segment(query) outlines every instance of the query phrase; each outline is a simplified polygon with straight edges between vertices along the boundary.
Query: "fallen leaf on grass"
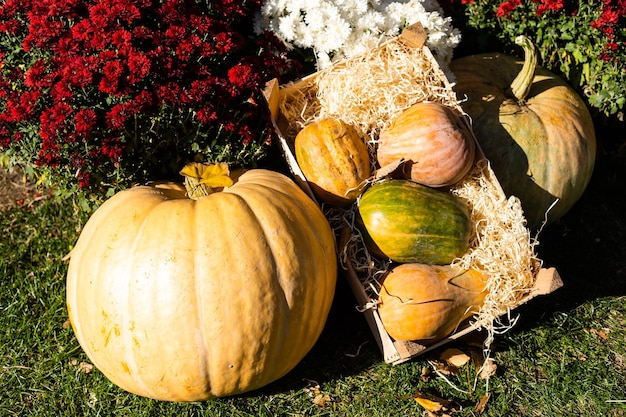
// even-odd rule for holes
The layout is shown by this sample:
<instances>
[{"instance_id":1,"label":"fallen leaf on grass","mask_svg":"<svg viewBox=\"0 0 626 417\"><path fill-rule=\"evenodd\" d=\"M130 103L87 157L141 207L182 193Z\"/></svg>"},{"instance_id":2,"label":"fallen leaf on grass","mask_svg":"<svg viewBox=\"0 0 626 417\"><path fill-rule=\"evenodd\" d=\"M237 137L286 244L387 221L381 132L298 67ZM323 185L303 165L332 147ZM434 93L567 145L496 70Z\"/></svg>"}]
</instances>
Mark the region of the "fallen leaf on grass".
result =
<instances>
[{"instance_id":1,"label":"fallen leaf on grass","mask_svg":"<svg viewBox=\"0 0 626 417\"><path fill-rule=\"evenodd\" d=\"M492 358L485 358L481 352L475 351L471 352L472 357L472 361L478 374L479 378L484 379L488 379L495 374L497 370L497 366L495 362Z\"/></svg>"},{"instance_id":2,"label":"fallen leaf on grass","mask_svg":"<svg viewBox=\"0 0 626 417\"><path fill-rule=\"evenodd\" d=\"M491 395L491 393L486 393L480 398L473 411L477 414L482 414L484 411L487 403Z\"/></svg>"},{"instance_id":3,"label":"fallen leaf on grass","mask_svg":"<svg viewBox=\"0 0 626 417\"><path fill-rule=\"evenodd\" d=\"M602 339L605 340L608 338L608 334L609 334L611 330L609 329L604 329L598 330L591 328L593 329L588 329L588 331L589 333L594 334L598 336Z\"/></svg>"},{"instance_id":4,"label":"fallen leaf on grass","mask_svg":"<svg viewBox=\"0 0 626 417\"><path fill-rule=\"evenodd\" d=\"M326 402L331 400L329 395L320 393L321 394L316 395L312 400L313 403L320 407L324 407L326 403Z\"/></svg>"},{"instance_id":5,"label":"fallen leaf on grass","mask_svg":"<svg viewBox=\"0 0 626 417\"><path fill-rule=\"evenodd\" d=\"M70 365L77 368L80 372L87 374L93 371L94 365L90 363L84 362L77 362L79 361L75 359L70 361Z\"/></svg>"},{"instance_id":6,"label":"fallen leaf on grass","mask_svg":"<svg viewBox=\"0 0 626 417\"><path fill-rule=\"evenodd\" d=\"M315 385L315 386L305 389L308 394L311 398L311 401L315 404L320 407L324 407L328 401L332 401L329 395L322 392L319 385Z\"/></svg>"},{"instance_id":7,"label":"fallen leaf on grass","mask_svg":"<svg viewBox=\"0 0 626 417\"><path fill-rule=\"evenodd\" d=\"M442 352L439 358L444 361L450 365L455 367L460 368L469 362L470 358L469 356L460 350L455 348L449 348Z\"/></svg>"},{"instance_id":8,"label":"fallen leaf on grass","mask_svg":"<svg viewBox=\"0 0 626 417\"><path fill-rule=\"evenodd\" d=\"M429 361L433 368L433 371L441 375L457 375L461 367L471 360L469 356L458 349L450 348L438 353L434 353Z\"/></svg>"},{"instance_id":9,"label":"fallen leaf on grass","mask_svg":"<svg viewBox=\"0 0 626 417\"><path fill-rule=\"evenodd\" d=\"M436 360L429 360L429 362L433 368L433 371L438 374L448 376L452 375L456 375L459 373L459 369L455 366L453 366L442 360L434 359Z\"/></svg>"},{"instance_id":10,"label":"fallen leaf on grass","mask_svg":"<svg viewBox=\"0 0 626 417\"><path fill-rule=\"evenodd\" d=\"M497 370L497 366L494 360L490 358L488 358L483 364L483 365L479 374L480 379L488 379L495 374Z\"/></svg>"},{"instance_id":11,"label":"fallen leaf on grass","mask_svg":"<svg viewBox=\"0 0 626 417\"><path fill-rule=\"evenodd\" d=\"M89 404L90 408L94 408L96 404L98 401L98 399L95 393L91 391L89 393L88 406Z\"/></svg>"},{"instance_id":12,"label":"fallen leaf on grass","mask_svg":"<svg viewBox=\"0 0 626 417\"><path fill-rule=\"evenodd\" d=\"M421 391L416 391L414 396L414 400L423 408L430 413L436 413L445 412L449 410L451 406L451 401L443 399L434 395L420 392Z\"/></svg>"}]
</instances>

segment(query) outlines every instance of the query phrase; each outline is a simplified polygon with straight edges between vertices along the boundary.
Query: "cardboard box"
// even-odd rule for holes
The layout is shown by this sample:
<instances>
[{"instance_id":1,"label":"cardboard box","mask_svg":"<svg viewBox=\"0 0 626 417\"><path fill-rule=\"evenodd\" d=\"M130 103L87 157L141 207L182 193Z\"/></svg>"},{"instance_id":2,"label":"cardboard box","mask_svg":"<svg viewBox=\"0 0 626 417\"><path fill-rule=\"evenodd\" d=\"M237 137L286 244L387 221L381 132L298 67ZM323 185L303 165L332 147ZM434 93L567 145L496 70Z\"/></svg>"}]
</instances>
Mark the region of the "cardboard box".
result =
<instances>
[{"instance_id":1,"label":"cardboard box","mask_svg":"<svg viewBox=\"0 0 626 417\"><path fill-rule=\"evenodd\" d=\"M434 344L426 346L415 342L395 340L386 332L376 308L366 308L372 305L372 294L369 285L350 259L345 256L344 250L353 233L349 227L336 227L338 256L342 259L346 277L364 316L387 363L399 364L468 334L481 326L471 322L464 323L459 329L446 338ZM310 107L314 107L317 99L316 80L320 73L316 73L288 85L279 86L275 80L268 83L265 94L274 122L282 152L296 182L317 202L317 200L298 165L293 148L294 139L297 131L292 122L281 110L286 101L292 100L295 95L309 104L301 111L311 111ZM425 45L426 33L420 25L414 25L405 29L399 37L388 42L379 48L402 44L402 48L414 48L428 73L427 81L423 83L424 91L432 90L441 97L437 99L452 107L460 114L464 114L453 91L453 87L429 50ZM523 293L512 306L506 307L509 311L529 301L537 296L551 293L563 285L556 269L538 267L533 269L532 284L523 289ZM478 145L477 163L486 163L486 174L495 185L496 191L505 200L504 194ZM348 61L335 64L336 69L351 63ZM464 118L465 122L471 130L470 119Z\"/></svg>"}]
</instances>

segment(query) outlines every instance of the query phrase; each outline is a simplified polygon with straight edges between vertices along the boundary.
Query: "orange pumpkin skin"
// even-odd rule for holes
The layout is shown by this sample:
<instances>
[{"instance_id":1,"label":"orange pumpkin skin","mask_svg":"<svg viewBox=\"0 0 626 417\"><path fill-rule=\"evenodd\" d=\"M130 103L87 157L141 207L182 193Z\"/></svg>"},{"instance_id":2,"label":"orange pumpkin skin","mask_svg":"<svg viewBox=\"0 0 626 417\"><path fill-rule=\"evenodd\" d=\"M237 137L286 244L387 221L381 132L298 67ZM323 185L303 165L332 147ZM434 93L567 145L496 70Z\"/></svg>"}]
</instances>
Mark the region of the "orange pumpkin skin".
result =
<instances>
[{"instance_id":1,"label":"orange pumpkin skin","mask_svg":"<svg viewBox=\"0 0 626 417\"><path fill-rule=\"evenodd\" d=\"M403 159L412 162L409 179L431 187L441 187L454 184L465 176L473 165L476 145L470 131L459 116L450 108L437 102L420 102L410 107L394 119L390 126L380 132L376 158L382 168Z\"/></svg>"},{"instance_id":2,"label":"orange pumpkin skin","mask_svg":"<svg viewBox=\"0 0 626 417\"><path fill-rule=\"evenodd\" d=\"M501 54L482 54L469 56L453 60L451 68L456 78L456 91L459 97L468 97L462 106L472 119L475 136L506 194L516 196L520 199L530 229L537 229L547 220L546 225L555 222L568 212L582 195L591 178L596 158L596 139L592 118L584 102L567 83L553 73L534 64L528 65L512 56ZM518 99L510 94L513 80L526 72L527 94L521 94ZM529 46L525 56L528 63L530 53L534 54L534 48Z\"/></svg>"},{"instance_id":3,"label":"orange pumpkin skin","mask_svg":"<svg viewBox=\"0 0 626 417\"><path fill-rule=\"evenodd\" d=\"M427 345L434 343L450 335L458 325L478 311L482 305L486 294L486 276L475 270L462 271L449 265L441 266L413 263L408 263L395 266L383 280L380 292L378 310L381 320L387 332L393 339L418 341L422 344Z\"/></svg>"},{"instance_id":4,"label":"orange pumpkin skin","mask_svg":"<svg viewBox=\"0 0 626 417\"><path fill-rule=\"evenodd\" d=\"M309 124L297 134L294 145L297 162L316 196L323 201L343 206L355 201L360 192L359 185L371 175L370 159L368 149L366 144L353 127L338 119L325 119L320 121Z\"/></svg>"},{"instance_id":5,"label":"orange pumpkin skin","mask_svg":"<svg viewBox=\"0 0 626 417\"><path fill-rule=\"evenodd\" d=\"M307 195L283 174L262 170L251 170L241 176L233 186L197 200L187 199L184 188L177 184L140 186L120 192L104 203L87 222L72 252L67 278L67 304L70 321L80 344L94 364L113 382L127 391L155 399L173 401L195 401L241 393L264 386L288 373L314 345L324 326L333 298L337 272L333 233L321 211Z\"/></svg>"}]
</instances>

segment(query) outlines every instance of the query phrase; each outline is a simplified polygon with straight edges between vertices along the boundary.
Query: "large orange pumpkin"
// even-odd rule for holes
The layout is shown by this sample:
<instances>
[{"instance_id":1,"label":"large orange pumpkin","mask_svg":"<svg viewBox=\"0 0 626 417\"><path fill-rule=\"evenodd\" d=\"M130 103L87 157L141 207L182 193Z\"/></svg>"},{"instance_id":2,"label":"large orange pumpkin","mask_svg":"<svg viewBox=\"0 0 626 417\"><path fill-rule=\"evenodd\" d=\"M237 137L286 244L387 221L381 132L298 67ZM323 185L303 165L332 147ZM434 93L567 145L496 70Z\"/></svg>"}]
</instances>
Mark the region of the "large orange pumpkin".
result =
<instances>
[{"instance_id":1,"label":"large orange pumpkin","mask_svg":"<svg viewBox=\"0 0 626 417\"><path fill-rule=\"evenodd\" d=\"M525 50L525 59L522 63L514 57L502 54L488 54L472 55L454 60L450 66L456 77L456 91L460 99L467 99L461 106L471 116L475 135L505 192L520 199L530 228L538 228L547 218L547 224L556 221L569 211L582 194L590 180L595 163L596 147L595 132L591 116L582 99L563 80L547 70L537 66L535 48L527 37L518 37L517 42Z\"/></svg>"},{"instance_id":2,"label":"large orange pumpkin","mask_svg":"<svg viewBox=\"0 0 626 417\"><path fill-rule=\"evenodd\" d=\"M194 200L189 198L181 185L172 183L137 187L120 192L104 203L87 222L72 252L67 279L67 305L70 319L78 341L93 363L113 382L127 391L155 399L174 401L194 401L246 392L263 386L285 375L309 352L323 329L333 298L337 272L334 239L329 224L318 207L289 179L280 173L259 169L246 172L233 185ZM211 180L190 181L201 186ZM228 185L229 179L222 175L223 185Z\"/></svg>"}]
</instances>

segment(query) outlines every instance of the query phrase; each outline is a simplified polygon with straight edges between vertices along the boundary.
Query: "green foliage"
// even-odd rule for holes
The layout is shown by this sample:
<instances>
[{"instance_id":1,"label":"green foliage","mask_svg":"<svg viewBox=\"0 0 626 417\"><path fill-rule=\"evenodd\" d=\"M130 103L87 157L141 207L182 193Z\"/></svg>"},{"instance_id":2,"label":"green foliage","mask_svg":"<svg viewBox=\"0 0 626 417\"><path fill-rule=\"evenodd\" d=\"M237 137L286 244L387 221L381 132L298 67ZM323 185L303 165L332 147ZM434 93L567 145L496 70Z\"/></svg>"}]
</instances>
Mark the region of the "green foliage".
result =
<instances>
[{"instance_id":1,"label":"green foliage","mask_svg":"<svg viewBox=\"0 0 626 417\"><path fill-rule=\"evenodd\" d=\"M623 120L626 100L626 10L623 5L616 1L579 0L575 1L521 0L477 0L465 1L464 11L468 26L488 33L500 42L508 53L519 55L520 51L513 42L516 37L523 34L533 40L541 57L540 65L562 76L585 97L589 105L603 115Z\"/></svg>"}]
</instances>

